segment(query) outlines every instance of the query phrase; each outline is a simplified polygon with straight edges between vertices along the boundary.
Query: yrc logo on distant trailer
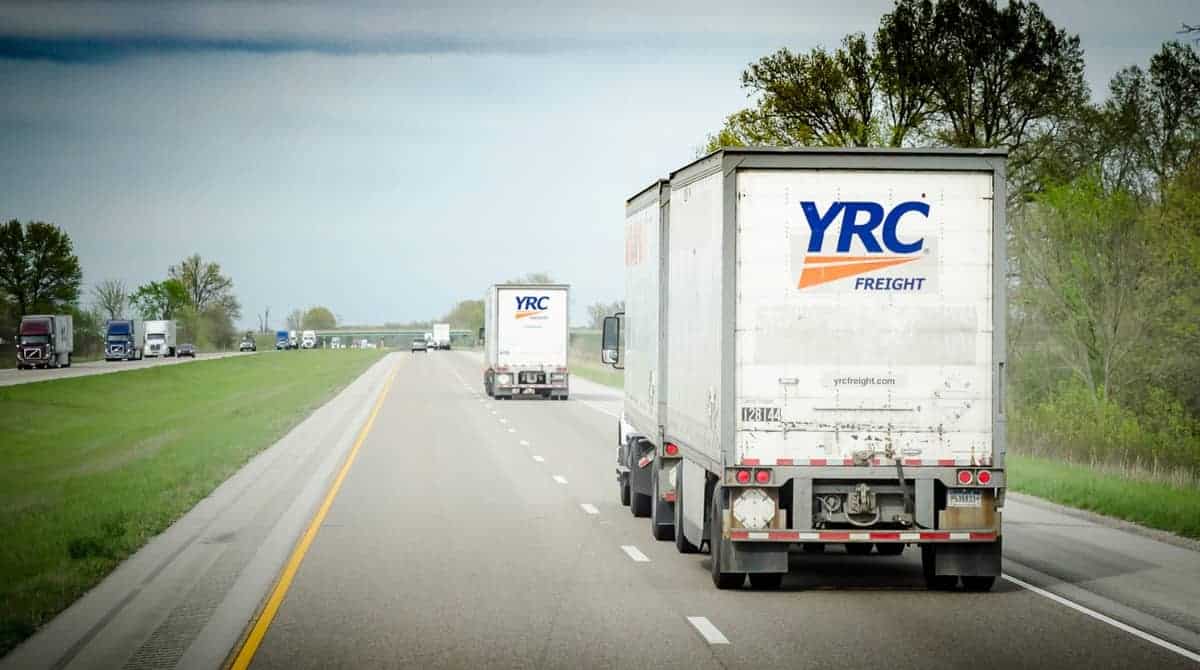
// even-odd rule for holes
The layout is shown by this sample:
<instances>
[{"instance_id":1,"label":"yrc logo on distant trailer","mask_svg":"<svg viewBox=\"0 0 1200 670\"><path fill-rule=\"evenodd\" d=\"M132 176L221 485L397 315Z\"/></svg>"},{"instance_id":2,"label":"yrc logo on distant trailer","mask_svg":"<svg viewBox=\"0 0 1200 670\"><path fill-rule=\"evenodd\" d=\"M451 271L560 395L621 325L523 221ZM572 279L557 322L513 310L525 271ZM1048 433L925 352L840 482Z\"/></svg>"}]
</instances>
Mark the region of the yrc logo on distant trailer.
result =
<instances>
[{"instance_id":1,"label":"yrc logo on distant trailer","mask_svg":"<svg viewBox=\"0 0 1200 670\"><path fill-rule=\"evenodd\" d=\"M917 201L901 202L889 208L872 201L836 201L830 202L800 201L804 224L793 228L792 247L793 279L796 288L807 289L823 285L841 290L868 291L920 291L933 288L937 264L934 243L936 236L928 203Z\"/></svg>"},{"instance_id":2,"label":"yrc logo on distant trailer","mask_svg":"<svg viewBox=\"0 0 1200 670\"><path fill-rule=\"evenodd\" d=\"M514 317L516 319L522 319L539 320L547 318L545 313L549 306L550 300L550 296L542 295L544 296L516 296L516 311Z\"/></svg>"}]
</instances>

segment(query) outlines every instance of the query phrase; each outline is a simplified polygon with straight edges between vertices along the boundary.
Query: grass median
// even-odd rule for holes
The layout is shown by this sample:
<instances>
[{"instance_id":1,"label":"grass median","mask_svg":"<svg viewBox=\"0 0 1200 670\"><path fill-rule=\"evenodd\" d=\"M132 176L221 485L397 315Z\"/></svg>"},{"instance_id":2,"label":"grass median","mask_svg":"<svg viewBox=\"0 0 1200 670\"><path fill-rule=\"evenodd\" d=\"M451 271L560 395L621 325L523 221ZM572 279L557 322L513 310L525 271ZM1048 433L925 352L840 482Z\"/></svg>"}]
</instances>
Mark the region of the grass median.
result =
<instances>
[{"instance_id":1,"label":"grass median","mask_svg":"<svg viewBox=\"0 0 1200 670\"><path fill-rule=\"evenodd\" d=\"M1089 467L1036 457L1009 454L1006 459L1009 486L1014 490L1072 507L1083 509L1200 540L1200 491L1194 487L1178 486L1102 472Z\"/></svg>"},{"instance_id":2,"label":"grass median","mask_svg":"<svg viewBox=\"0 0 1200 670\"><path fill-rule=\"evenodd\" d=\"M273 443L383 356L378 350L268 352L270 353L35 383L0 388L0 516L0 656L104 578L120 562L177 519L259 452Z\"/></svg>"}]
</instances>

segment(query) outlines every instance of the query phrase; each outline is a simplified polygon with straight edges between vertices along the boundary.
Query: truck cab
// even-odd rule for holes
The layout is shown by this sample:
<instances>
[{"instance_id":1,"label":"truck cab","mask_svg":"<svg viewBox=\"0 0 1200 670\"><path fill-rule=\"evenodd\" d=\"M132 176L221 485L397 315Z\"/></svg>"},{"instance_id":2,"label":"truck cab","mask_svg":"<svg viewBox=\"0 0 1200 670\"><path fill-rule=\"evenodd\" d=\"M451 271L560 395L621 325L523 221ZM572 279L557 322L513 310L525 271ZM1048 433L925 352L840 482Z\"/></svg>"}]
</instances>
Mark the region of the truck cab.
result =
<instances>
[{"instance_id":1,"label":"truck cab","mask_svg":"<svg viewBox=\"0 0 1200 670\"><path fill-rule=\"evenodd\" d=\"M300 347L306 349L315 349L317 341L315 331L307 330L302 332Z\"/></svg>"},{"instance_id":2,"label":"truck cab","mask_svg":"<svg viewBox=\"0 0 1200 670\"><path fill-rule=\"evenodd\" d=\"M16 353L18 369L30 369L36 367L70 367L73 340L72 321L70 315L30 315L22 318L18 330Z\"/></svg>"},{"instance_id":3,"label":"truck cab","mask_svg":"<svg viewBox=\"0 0 1200 670\"><path fill-rule=\"evenodd\" d=\"M288 331L282 330L276 332L275 349L280 350L287 349L289 340Z\"/></svg>"},{"instance_id":4,"label":"truck cab","mask_svg":"<svg viewBox=\"0 0 1200 670\"><path fill-rule=\"evenodd\" d=\"M121 320L110 320L106 323L104 352L106 361L127 360L141 360L143 355L144 333L142 323L134 320L119 319Z\"/></svg>"}]
</instances>

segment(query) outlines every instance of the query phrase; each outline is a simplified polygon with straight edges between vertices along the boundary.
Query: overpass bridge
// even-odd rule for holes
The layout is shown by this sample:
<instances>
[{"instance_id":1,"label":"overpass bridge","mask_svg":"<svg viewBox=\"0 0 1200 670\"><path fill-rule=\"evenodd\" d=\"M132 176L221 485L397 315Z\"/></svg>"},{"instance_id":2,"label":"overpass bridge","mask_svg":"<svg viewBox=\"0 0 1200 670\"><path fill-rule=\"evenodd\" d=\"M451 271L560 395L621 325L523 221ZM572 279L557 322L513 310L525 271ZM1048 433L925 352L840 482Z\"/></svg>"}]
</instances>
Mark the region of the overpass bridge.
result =
<instances>
[{"instance_id":1,"label":"overpass bridge","mask_svg":"<svg viewBox=\"0 0 1200 670\"><path fill-rule=\"evenodd\" d=\"M379 346L394 348L407 348L412 340L423 338L425 333L432 331L415 329L377 328L365 328L361 329L345 329L317 330L318 346L322 348L328 347L332 337L340 337L342 344L348 346L352 342L360 342L365 339ZM468 329L450 329L451 347L473 347L476 343L476 333Z\"/></svg>"}]
</instances>

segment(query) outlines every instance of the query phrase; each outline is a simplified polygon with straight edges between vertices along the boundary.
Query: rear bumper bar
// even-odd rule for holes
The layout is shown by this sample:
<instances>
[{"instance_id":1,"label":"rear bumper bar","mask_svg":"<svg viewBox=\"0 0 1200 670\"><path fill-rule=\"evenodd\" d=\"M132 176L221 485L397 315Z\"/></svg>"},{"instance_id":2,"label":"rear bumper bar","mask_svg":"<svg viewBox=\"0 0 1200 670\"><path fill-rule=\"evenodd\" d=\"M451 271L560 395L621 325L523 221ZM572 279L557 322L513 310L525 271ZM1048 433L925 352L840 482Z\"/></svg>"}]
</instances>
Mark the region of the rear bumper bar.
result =
<instances>
[{"instance_id":1,"label":"rear bumper bar","mask_svg":"<svg viewBox=\"0 0 1200 670\"><path fill-rule=\"evenodd\" d=\"M731 529L729 533L729 539L735 542L761 542L784 543L806 542L821 543L856 543L860 542L879 543L931 543L994 542L999 540L1000 534L994 530L915 531L833 531L753 530Z\"/></svg>"}]
</instances>

